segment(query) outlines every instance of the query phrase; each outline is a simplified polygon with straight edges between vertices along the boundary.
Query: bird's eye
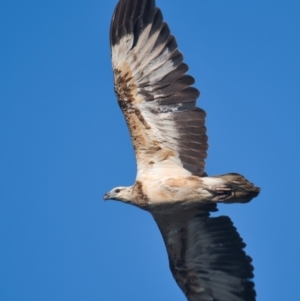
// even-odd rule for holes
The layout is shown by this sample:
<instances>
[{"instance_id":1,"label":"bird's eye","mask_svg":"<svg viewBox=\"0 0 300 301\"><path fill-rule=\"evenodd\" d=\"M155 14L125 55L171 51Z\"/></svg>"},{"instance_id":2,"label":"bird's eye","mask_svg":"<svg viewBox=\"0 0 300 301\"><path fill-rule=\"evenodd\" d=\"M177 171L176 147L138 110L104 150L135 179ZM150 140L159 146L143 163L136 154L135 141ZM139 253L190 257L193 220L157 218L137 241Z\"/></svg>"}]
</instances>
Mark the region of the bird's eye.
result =
<instances>
[{"instance_id":1,"label":"bird's eye","mask_svg":"<svg viewBox=\"0 0 300 301\"><path fill-rule=\"evenodd\" d=\"M120 189L115 189L115 193L119 193L120 191Z\"/></svg>"}]
</instances>

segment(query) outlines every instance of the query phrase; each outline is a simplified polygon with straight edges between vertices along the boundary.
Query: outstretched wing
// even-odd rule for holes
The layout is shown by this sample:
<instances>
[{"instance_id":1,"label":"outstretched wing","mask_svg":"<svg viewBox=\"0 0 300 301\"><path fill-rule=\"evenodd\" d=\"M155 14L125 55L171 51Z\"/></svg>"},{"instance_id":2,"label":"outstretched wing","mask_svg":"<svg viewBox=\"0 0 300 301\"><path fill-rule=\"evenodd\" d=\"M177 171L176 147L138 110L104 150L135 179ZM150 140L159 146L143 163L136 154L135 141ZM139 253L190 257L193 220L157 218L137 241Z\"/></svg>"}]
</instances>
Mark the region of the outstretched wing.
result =
<instances>
[{"instance_id":1,"label":"outstretched wing","mask_svg":"<svg viewBox=\"0 0 300 301\"><path fill-rule=\"evenodd\" d=\"M155 6L155 0L119 0L112 18L110 34L113 72L114 76L115 90L119 105L123 112L130 132L136 155L138 170L138 176L147 172L163 174L175 173L185 175L194 174L202 176L204 172L206 153L208 147L205 125L205 111L196 107L196 101L200 92L192 86L194 82L194 78L186 74L188 67L183 61L183 56L177 48L176 40L170 33L168 25L164 22L160 9Z\"/></svg>"},{"instance_id":2,"label":"outstretched wing","mask_svg":"<svg viewBox=\"0 0 300 301\"><path fill-rule=\"evenodd\" d=\"M245 245L229 217L225 216L215 217L209 217L209 211L216 210L216 205L212 204L207 207L191 211L181 212L176 215L167 215L153 214L161 232L167 249L171 271L177 283L184 293L189 301L255 301L256 293L254 287L254 283L250 280L253 276L253 267L251 263L251 258L245 254L244 249Z\"/></svg>"}]
</instances>

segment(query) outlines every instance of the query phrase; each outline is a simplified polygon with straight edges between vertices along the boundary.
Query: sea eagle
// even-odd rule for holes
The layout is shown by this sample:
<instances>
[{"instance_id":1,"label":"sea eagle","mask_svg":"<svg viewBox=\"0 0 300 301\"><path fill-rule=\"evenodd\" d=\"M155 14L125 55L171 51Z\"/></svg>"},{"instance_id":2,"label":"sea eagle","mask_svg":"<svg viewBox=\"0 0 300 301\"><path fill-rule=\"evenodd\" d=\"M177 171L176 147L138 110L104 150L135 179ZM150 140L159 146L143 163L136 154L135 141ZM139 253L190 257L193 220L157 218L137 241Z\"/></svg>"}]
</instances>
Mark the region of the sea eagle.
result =
<instances>
[{"instance_id":1,"label":"sea eagle","mask_svg":"<svg viewBox=\"0 0 300 301\"><path fill-rule=\"evenodd\" d=\"M137 174L135 183L129 187L116 187L104 195L105 200L111 199L134 205L151 213L155 220L162 234L168 254L170 269L177 283L189 301L253 301L256 297L253 280L253 268L250 257L245 254L244 249L245 245L228 216L210 217L210 212L217 210L217 203L246 203L259 194L260 189L256 187L240 174L232 173L209 177L205 172L205 160L208 148L205 121L206 112L195 105L200 93L193 85L194 78L186 74L189 68L183 61L183 55L178 49L176 41L154 0L119 0L112 18L110 33L111 52L114 77L114 87L119 105L126 119L135 152L137 164Z\"/></svg>"}]
</instances>

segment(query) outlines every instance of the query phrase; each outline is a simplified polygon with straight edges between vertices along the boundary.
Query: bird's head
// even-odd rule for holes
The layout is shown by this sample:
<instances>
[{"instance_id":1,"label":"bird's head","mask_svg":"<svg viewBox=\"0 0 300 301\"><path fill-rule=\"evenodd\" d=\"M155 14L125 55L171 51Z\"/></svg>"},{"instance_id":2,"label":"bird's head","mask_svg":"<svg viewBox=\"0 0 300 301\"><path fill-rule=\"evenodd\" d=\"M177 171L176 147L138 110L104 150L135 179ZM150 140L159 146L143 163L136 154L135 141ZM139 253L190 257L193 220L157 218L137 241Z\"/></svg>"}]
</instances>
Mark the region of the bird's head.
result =
<instances>
[{"instance_id":1,"label":"bird's head","mask_svg":"<svg viewBox=\"0 0 300 301\"><path fill-rule=\"evenodd\" d=\"M104 200L118 200L126 202L130 202L132 193L132 187L116 187L104 195Z\"/></svg>"}]
</instances>

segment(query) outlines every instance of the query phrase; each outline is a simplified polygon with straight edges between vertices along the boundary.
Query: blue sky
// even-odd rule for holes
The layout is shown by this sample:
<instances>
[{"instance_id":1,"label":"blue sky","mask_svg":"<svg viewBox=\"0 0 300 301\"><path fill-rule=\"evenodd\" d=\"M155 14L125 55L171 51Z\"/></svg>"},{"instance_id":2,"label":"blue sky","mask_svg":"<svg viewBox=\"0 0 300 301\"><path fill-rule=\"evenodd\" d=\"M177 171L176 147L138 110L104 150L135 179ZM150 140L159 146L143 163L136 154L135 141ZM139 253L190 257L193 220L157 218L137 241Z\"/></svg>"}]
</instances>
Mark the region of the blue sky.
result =
<instances>
[{"instance_id":1,"label":"blue sky","mask_svg":"<svg viewBox=\"0 0 300 301\"><path fill-rule=\"evenodd\" d=\"M113 89L108 33L110 20L116 1L28 1L2 1L0 12L0 38L1 42L0 71L0 300L7 301L148 300L186 300L170 274L165 248L158 229L150 215L136 208L119 203L103 201L103 194L115 186L132 184L135 179L136 168L132 146L123 117L117 105ZM182 52L201 93L198 105L206 110L209 144L207 171L210 175L237 171L262 188L260 196L247 205L220 205L220 214L229 215L247 244L247 253L253 258L258 301L300 300L300 217L299 180L300 128L299 124L300 100L299 94L300 46L300 1L201 1L157 0Z\"/></svg>"}]
</instances>

